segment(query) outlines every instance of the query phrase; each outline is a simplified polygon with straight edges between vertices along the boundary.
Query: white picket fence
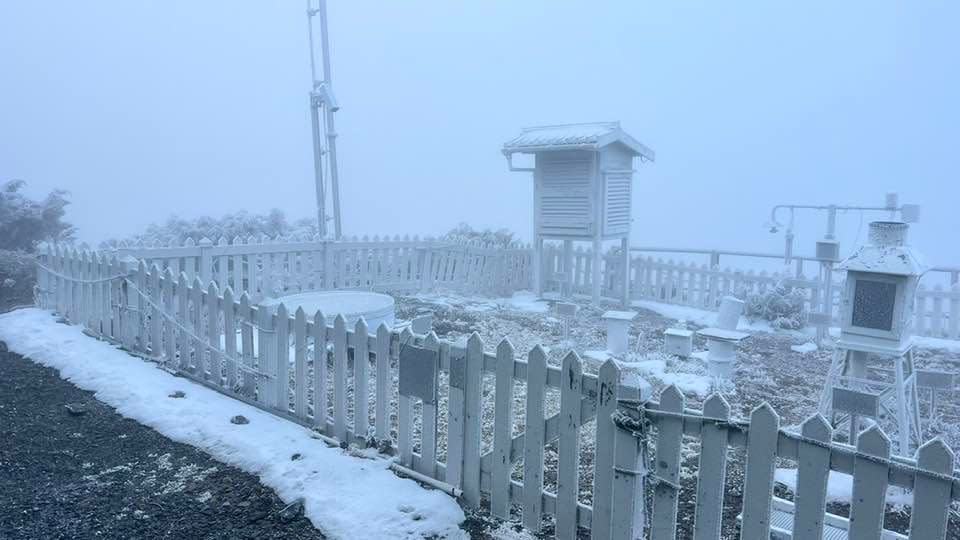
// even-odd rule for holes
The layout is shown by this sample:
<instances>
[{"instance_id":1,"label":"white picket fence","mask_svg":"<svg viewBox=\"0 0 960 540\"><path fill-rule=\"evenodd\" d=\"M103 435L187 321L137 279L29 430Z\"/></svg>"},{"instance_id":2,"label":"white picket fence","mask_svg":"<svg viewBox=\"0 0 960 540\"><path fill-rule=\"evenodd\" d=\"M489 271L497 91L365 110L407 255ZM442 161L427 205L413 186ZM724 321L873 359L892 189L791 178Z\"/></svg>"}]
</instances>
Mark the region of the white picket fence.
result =
<instances>
[{"instance_id":1,"label":"white picket fence","mask_svg":"<svg viewBox=\"0 0 960 540\"><path fill-rule=\"evenodd\" d=\"M215 243L207 239L188 239L183 245L163 246L118 246L118 253L145 260L149 265L156 264L163 270L170 268L175 276L184 271L189 279L199 276L203 281L215 281L221 289L227 287L248 292L253 301L309 290L358 289L397 292L440 290L495 295L505 295L519 289L529 288L531 255L529 249L519 245L504 247L485 246L478 243L456 243L427 238L355 239L334 242L315 239L270 239L250 237L246 239L236 238L230 241L222 237Z\"/></svg>"},{"instance_id":2,"label":"white picket fence","mask_svg":"<svg viewBox=\"0 0 960 540\"><path fill-rule=\"evenodd\" d=\"M721 298L730 295L743 297L769 289L782 281L804 291L805 307L808 313L826 312L823 289L825 285L820 276L808 277L803 274L803 267L799 264L796 272L767 272L724 267L637 255L631 257L629 286L630 298L634 300L647 300L717 311ZM918 335L950 339L960 339L960 281L950 285L920 286L915 309L915 331ZM589 296L592 289L592 250L582 248L574 250L569 269L563 268L563 252L559 246L547 246L541 266L545 292L562 292L564 281L569 281L572 293ZM622 299L622 258L616 251L604 253L601 268L602 296L610 300ZM829 310L835 321L839 317L843 282L835 280L832 292L833 300Z\"/></svg>"},{"instance_id":3,"label":"white picket fence","mask_svg":"<svg viewBox=\"0 0 960 540\"><path fill-rule=\"evenodd\" d=\"M372 332L361 319L350 329L343 318L259 307L244 292L237 297L229 285L224 288L144 261L122 261L118 256L58 250L41 256L37 282L41 304L97 335L208 387L320 432L328 440L361 444L390 442L400 455L395 469L457 495L467 506L480 507L486 497L492 515L506 518L517 512L525 527L534 531L552 525L556 538L574 538L585 529L596 539L676 538L679 498L685 479L681 475L684 436L700 440L693 538L718 539L724 515L725 474L731 449L745 449L741 538L764 540L791 527L799 538L818 538L823 527L847 526L850 538L880 538L888 485L912 490L914 499L909 535L916 539L944 539L950 510L960 498L960 479L954 471L954 455L940 440L923 445L916 460L889 456L889 439L875 427L860 436L857 448L831 442L830 428L822 417L814 416L796 433L780 428L778 415L766 404L756 408L748 422L732 420L722 396L709 397L703 411L687 410L681 392L670 386L653 402L645 383L621 384L619 367L610 360L595 375L585 372L578 355L569 352L560 367L549 366L539 346L520 359L506 339L490 352L476 333L463 345L381 326ZM853 474L854 490L850 519L824 514L827 476L830 470ZM778 458L799 463L799 485L793 502L773 499L774 468ZM579 465L586 451L593 452L592 482L583 482ZM546 480L545 448L557 453L556 480ZM583 430L592 430L592 448L581 448ZM652 511L646 511L645 495L652 494Z\"/></svg>"}]
</instances>

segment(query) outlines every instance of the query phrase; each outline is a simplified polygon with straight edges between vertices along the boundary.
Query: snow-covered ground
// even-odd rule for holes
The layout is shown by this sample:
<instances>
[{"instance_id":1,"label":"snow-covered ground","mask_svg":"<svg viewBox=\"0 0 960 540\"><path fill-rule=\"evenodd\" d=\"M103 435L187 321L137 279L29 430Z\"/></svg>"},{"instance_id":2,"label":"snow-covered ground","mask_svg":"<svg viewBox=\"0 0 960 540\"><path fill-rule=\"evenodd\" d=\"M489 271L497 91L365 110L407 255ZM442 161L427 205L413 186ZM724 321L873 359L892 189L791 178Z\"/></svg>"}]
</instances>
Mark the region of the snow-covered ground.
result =
<instances>
[{"instance_id":1,"label":"snow-covered ground","mask_svg":"<svg viewBox=\"0 0 960 540\"><path fill-rule=\"evenodd\" d=\"M354 457L313 437L308 430L161 370L114 347L84 335L78 327L58 324L49 313L36 309L23 309L0 315L0 338L11 350L59 371L61 376L81 388L95 392L98 399L116 408L120 414L149 426L173 440L196 446L219 460L258 476L262 483L274 489L285 502L303 498L305 515L327 536L341 539L446 537L459 538L466 536L458 527L465 517L455 500L441 492L425 489L413 481L393 475L386 459ZM229 421L234 415L244 415L250 424L236 425ZM173 399L168 396L178 390L186 394L185 398Z\"/></svg>"}]
</instances>

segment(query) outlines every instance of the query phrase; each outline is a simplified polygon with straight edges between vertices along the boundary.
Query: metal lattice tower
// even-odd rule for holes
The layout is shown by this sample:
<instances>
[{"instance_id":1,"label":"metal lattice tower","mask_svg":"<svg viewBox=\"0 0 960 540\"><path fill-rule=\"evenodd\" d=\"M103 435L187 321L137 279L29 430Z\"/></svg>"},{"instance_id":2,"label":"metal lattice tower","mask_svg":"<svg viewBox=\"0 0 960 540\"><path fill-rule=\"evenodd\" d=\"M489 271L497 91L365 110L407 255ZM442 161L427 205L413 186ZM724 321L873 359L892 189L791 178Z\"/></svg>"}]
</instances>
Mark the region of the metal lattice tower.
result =
<instances>
[{"instance_id":1,"label":"metal lattice tower","mask_svg":"<svg viewBox=\"0 0 960 540\"><path fill-rule=\"evenodd\" d=\"M326 0L318 0L316 9L313 5L313 0L307 0L307 15L312 87L310 93L310 113L311 119L317 205L318 233L325 239L328 235L325 172L330 181L334 229L334 239L341 239L341 225L338 171L334 114L339 108L333 93L330 63L328 30L326 11ZM322 65L322 80L317 78L313 32L313 18L319 15Z\"/></svg>"}]
</instances>

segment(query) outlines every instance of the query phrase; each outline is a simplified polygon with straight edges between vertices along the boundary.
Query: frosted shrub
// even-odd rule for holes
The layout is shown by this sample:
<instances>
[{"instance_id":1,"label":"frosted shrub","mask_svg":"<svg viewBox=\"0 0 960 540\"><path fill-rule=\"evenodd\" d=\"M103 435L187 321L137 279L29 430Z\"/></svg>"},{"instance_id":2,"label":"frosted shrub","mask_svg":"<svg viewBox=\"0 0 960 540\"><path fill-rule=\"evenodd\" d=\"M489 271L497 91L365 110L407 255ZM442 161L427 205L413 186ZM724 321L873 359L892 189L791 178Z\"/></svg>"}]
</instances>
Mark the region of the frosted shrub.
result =
<instances>
[{"instance_id":1,"label":"frosted shrub","mask_svg":"<svg viewBox=\"0 0 960 540\"><path fill-rule=\"evenodd\" d=\"M0 250L0 312L17 305L31 304L33 300L33 290L36 272L34 255L20 250Z\"/></svg>"},{"instance_id":2,"label":"frosted shrub","mask_svg":"<svg viewBox=\"0 0 960 540\"><path fill-rule=\"evenodd\" d=\"M150 224L144 232L124 239L131 243L143 242L149 245L157 244L166 245L173 243L180 246L190 238L196 243L204 237L216 242L222 237L230 241L237 237L246 240L250 237L258 238L263 237L273 238L280 237L311 238L317 233L315 222L306 218L289 221L281 210L275 209L266 214L254 214L244 211L224 215L218 218L207 216L191 219L186 219L171 215L164 223ZM117 246L119 240L113 239L102 243L101 247L108 248Z\"/></svg>"},{"instance_id":3,"label":"frosted shrub","mask_svg":"<svg viewBox=\"0 0 960 540\"><path fill-rule=\"evenodd\" d=\"M804 303L804 295L803 290L787 285L784 281L780 281L772 287L762 292L746 294L745 315L752 320L768 320L773 328L791 330L797 330L803 328L806 324L807 318Z\"/></svg>"},{"instance_id":4,"label":"frosted shrub","mask_svg":"<svg viewBox=\"0 0 960 540\"><path fill-rule=\"evenodd\" d=\"M489 229L479 230L473 229L468 223L460 223L458 226L451 230L442 237L444 240L448 240L456 242L465 242L478 241L482 244L491 246L507 248L514 244L515 240L515 234L511 231L505 228L495 230Z\"/></svg>"}]
</instances>

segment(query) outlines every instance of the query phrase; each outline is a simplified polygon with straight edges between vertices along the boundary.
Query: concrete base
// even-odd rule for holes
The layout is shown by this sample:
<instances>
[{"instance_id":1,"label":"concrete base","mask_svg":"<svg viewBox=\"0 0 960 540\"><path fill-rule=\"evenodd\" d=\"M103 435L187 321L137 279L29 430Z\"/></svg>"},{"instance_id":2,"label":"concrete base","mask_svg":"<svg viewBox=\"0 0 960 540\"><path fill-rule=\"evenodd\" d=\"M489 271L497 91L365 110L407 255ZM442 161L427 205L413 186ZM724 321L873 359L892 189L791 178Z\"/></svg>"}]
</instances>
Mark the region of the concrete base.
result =
<instances>
[{"instance_id":1,"label":"concrete base","mask_svg":"<svg viewBox=\"0 0 960 540\"><path fill-rule=\"evenodd\" d=\"M729 380L733 379L735 368L737 342L718 340L708 340L708 345L709 353L707 359L708 371L711 375Z\"/></svg>"},{"instance_id":2,"label":"concrete base","mask_svg":"<svg viewBox=\"0 0 960 540\"><path fill-rule=\"evenodd\" d=\"M693 332L689 330L672 328L664 331L664 353L678 356L686 358L692 354L693 340Z\"/></svg>"}]
</instances>

